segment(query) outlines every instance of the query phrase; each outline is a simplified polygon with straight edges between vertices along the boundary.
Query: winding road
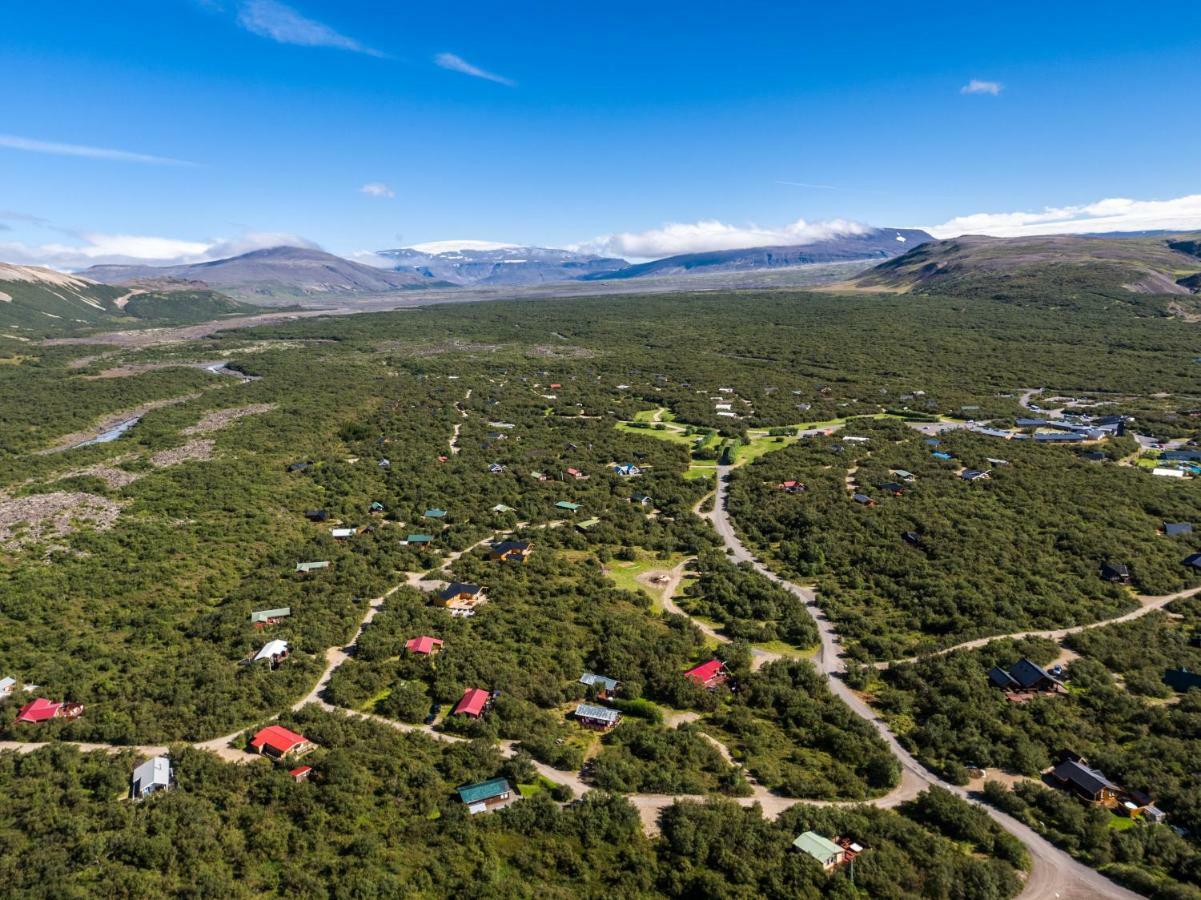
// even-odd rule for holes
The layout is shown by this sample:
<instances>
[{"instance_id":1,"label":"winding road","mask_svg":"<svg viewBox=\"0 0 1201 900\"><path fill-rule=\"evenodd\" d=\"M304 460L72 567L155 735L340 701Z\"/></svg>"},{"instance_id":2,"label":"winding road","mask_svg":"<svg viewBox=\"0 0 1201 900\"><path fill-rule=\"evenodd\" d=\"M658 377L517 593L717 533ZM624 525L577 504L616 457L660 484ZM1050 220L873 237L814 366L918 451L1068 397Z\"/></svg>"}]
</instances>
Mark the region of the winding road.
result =
<instances>
[{"instance_id":1,"label":"winding road","mask_svg":"<svg viewBox=\"0 0 1201 900\"><path fill-rule=\"evenodd\" d=\"M883 808L896 806L930 787L939 786L973 803L1025 845L1031 857L1032 867L1021 895L1024 900L1134 900L1141 896L1117 885L1094 870L1079 863L1019 821L975 799L965 788L944 781L924 767L902 746L885 723L840 677L845 671L841 642L833 626L816 604L815 591L784 579L758 561L739 539L727 512L728 477L734 467L718 466L716 500L711 511L696 513L709 520L736 562L749 562L760 574L797 596L816 623L820 644L812 660L818 671L826 676L830 690L875 729L901 764L900 784L888 794L866 803ZM423 583L424 573L404 573L404 578L383 595L372 599L350 642L344 646L326 649L326 666L313 688L290 708L297 709L311 703L326 710L373 721L402 732L420 732L437 741L454 742L463 739L434 730L431 726L405 723L374 714L333 706L321 697L336 670L353 654L354 645L387 599L404 585ZM745 807L758 804L770 819L798 803L817 805L856 805L847 801L815 801L777 796L752 781L752 795L734 800ZM651 794L625 795L638 810L648 834L657 831L659 812L678 800L704 801L704 797ZM245 728L192 746L209 750L229 761L244 763L260 758L237 746ZM535 761L537 771L552 782L569 786L580 796L592 789L578 773L562 772ZM1200 588L1165 597L1145 598L1141 608L1111 621L1127 621L1162 607L1177 598L1201 592ZM75 743L81 750L114 752L132 750L149 756L168 752L166 747ZM0 742L0 751L32 752L48 742ZM1041 636L1062 637L1106 622L1049 632L1030 632ZM448 556L440 569L445 572L459 557L487 542L490 538ZM756 667L781 655L756 647ZM695 623L705 634L721 642L729 639L702 623ZM671 599L669 590L663 604L668 612L686 615ZM508 756L516 752L517 741L500 741L499 746ZM971 642L944 651L982 645L995 637ZM707 735L731 762L729 750Z\"/></svg>"},{"instance_id":2,"label":"winding road","mask_svg":"<svg viewBox=\"0 0 1201 900\"><path fill-rule=\"evenodd\" d=\"M902 770L901 787L885 799L891 805L930 787L941 787L977 805L1002 827L1026 845L1033 866L1021 895L1024 900L1089 900L1094 897L1109 900L1133 900L1141 896L1118 885L1096 871L1078 862L1021 822L996 809L973 798L965 788L946 782L925 768L902 746L882 719L839 677L845 670L841 642L831 623L817 606L814 591L784 579L758 561L742 543L734 529L727 512L728 477L733 467L721 466L718 470L717 497L713 510L706 515L736 561L747 561L761 574L799 597L817 625L821 646L813 661L818 671L827 676L830 689L856 714L874 727L900 762Z\"/></svg>"}]
</instances>

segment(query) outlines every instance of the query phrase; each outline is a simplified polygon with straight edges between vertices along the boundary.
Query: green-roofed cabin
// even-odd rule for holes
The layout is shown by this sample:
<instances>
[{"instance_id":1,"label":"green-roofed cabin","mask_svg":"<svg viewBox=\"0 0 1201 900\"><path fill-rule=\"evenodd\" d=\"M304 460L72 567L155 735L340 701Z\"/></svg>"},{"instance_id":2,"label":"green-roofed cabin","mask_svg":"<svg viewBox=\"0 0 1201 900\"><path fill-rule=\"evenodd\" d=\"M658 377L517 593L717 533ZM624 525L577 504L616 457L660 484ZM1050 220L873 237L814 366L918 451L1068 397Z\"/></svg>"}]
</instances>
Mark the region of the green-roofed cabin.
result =
<instances>
[{"instance_id":1,"label":"green-roofed cabin","mask_svg":"<svg viewBox=\"0 0 1201 900\"><path fill-rule=\"evenodd\" d=\"M291 613L290 607L284 607L275 609L252 611L250 619L251 623L259 627L277 624L280 619L290 617Z\"/></svg>"},{"instance_id":2,"label":"green-roofed cabin","mask_svg":"<svg viewBox=\"0 0 1201 900\"><path fill-rule=\"evenodd\" d=\"M433 538L430 534L411 534L406 537L405 544L427 544L432 542Z\"/></svg>"},{"instance_id":3,"label":"green-roofed cabin","mask_svg":"<svg viewBox=\"0 0 1201 900\"><path fill-rule=\"evenodd\" d=\"M796 838L793 843L794 847L808 855L820 864L825 871L831 871L844 861L846 853L845 849L832 841L812 831L807 831Z\"/></svg>"},{"instance_id":4,"label":"green-roofed cabin","mask_svg":"<svg viewBox=\"0 0 1201 900\"><path fill-rule=\"evenodd\" d=\"M578 511L581 505L566 501L559 501L555 504L557 508L572 512Z\"/></svg>"},{"instance_id":5,"label":"green-roofed cabin","mask_svg":"<svg viewBox=\"0 0 1201 900\"><path fill-rule=\"evenodd\" d=\"M424 513L424 517L438 519L443 518L448 514L444 509L436 508L429 508Z\"/></svg>"},{"instance_id":6,"label":"green-roofed cabin","mask_svg":"<svg viewBox=\"0 0 1201 900\"><path fill-rule=\"evenodd\" d=\"M507 779L500 777L483 782L462 786L457 789L461 802L468 807L469 813L473 815L485 812L507 804L513 796L513 791Z\"/></svg>"},{"instance_id":7,"label":"green-roofed cabin","mask_svg":"<svg viewBox=\"0 0 1201 900\"><path fill-rule=\"evenodd\" d=\"M594 517L580 522L576 525L576 528L581 531L586 531L600 524L601 520L598 518Z\"/></svg>"}]
</instances>

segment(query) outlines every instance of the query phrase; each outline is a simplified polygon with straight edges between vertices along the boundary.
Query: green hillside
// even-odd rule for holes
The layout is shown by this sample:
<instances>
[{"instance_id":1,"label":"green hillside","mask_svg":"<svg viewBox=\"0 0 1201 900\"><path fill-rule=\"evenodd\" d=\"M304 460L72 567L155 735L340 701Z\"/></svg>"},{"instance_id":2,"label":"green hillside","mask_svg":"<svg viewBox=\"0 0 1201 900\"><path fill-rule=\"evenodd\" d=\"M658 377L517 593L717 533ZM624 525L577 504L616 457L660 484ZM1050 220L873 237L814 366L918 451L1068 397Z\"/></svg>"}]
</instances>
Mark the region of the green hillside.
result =
<instances>
[{"instance_id":1,"label":"green hillside","mask_svg":"<svg viewBox=\"0 0 1201 900\"><path fill-rule=\"evenodd\" d=\"M1161 301L1150 301L1146 298L1173 295L1187 297L1197 291L1201 280L1200 235L1174 235L1129 237L1044 236L1025 238L1003 238L972 236L928 243L863 273L852 283L859 289L985 297L1055 306L1076 305L1086 297L1114 300L1161 312L1168 307Z\"/></svg>"},{"instance_id":2,"label":"green hillside","mask_svg":"<svg viewBox=\"0 0 1201 900\"><path fill-rule=\"evenodd\" d=\"M254 312L258 308L207 289L153 290L99 284L81 277L34 267L13 266L0 263L0 335L36 338L84 332L98 328L138 327L142 325L184 324L209 320L223 316Z\"/></svg>"}]
</instances>

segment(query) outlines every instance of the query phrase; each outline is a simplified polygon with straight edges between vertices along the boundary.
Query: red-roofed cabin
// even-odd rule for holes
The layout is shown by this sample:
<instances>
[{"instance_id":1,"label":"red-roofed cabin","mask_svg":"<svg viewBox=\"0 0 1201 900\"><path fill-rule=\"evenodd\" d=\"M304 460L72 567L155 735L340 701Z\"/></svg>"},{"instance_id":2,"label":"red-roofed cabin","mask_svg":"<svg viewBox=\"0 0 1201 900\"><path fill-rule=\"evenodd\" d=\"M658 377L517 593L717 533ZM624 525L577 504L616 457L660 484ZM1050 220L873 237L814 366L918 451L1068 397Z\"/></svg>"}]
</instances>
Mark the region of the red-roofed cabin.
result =
<instances>
[{"instance_id":1,"label":"red-roofed cabin","mask_svg":"<svg viewBox=\"0 0 1201 900\"><path fill-rule=\"evenodd\" d=\"M559 383L553 383L549 384L549 389L557 389L561 388L561 384Z\"/></svg>"},{"instance_id":2,"label":"red-roofed cabin","mask_svg":"<svg viewBox=\"0 0 1201 900\"><path fill-rule=\"evenodd\" d=\"M490 698L489 692L483 689L475 688L468 688L452 712L452 715L464 714L478 719L485 711Z\"/></svg>"},{"instance_id":3,"label":"red-roofed cabin","mask_svg":"<svg viewBox=\"0 0 1201 900\"><path fill-rule=\"evenodd\" d=\"M300 783L308 781L311 773L313 770L311 766L303 765L291 770L289 774L296 783Z\"/></svg>"},{"instance_id":4,"label":"red-roofed cabin","mask_svg":"<svg viewBox=\"0 0 1201 900\"><path fill-rule=\"evenodd\" d=\"M443 640L428 636L422 636L408 640L406 643L406 651L421 655L436 655L441 649L443 645Z\"/></svg>"},{"instance_id":5,"label":"red-roofed cabin","mask_svg":"<svg viewBox=\"0 0 1201 900\"><path fill-rule=\"evenodd\" d=\"M310 752L315 746L305 737L279 725L270 725L261 730L250 740L250 747L253 751L277 760L289 757L298 757Z\"/></svg>"},{"instance_id":6,"label":"red-roofed cabin","mask_svg":"<svg viewBox=\"0 0 1201 900\"><path fill-rule=\"evenodd\" d=\"M725 682L729 675L722 660L714 659L688 670L684 676L703 688L713 688Z\"/></svg>"},{"instance_id":7,"label":"red-roofed cabin","mask_svg":"<svg viewBox=\"0 0 1201 900\"><path fill-rule=\"evenodd\" d=\"M36 724L56 718L60 715L64 704L43 698L38 698L21 707L16 720L20 722Z\"/></svg>"},{"instance_id":8,"label":"red-roofed cabin","mask_svg":"<svg viewBox=\"0 0 1201 900\"><path fill-rule=\"evenodd\" d=\"M806 485L800 481L794 480L787 480L780 483L776 488L787 493L798 493L806 490Z\"/></svg>"}]
</instances>

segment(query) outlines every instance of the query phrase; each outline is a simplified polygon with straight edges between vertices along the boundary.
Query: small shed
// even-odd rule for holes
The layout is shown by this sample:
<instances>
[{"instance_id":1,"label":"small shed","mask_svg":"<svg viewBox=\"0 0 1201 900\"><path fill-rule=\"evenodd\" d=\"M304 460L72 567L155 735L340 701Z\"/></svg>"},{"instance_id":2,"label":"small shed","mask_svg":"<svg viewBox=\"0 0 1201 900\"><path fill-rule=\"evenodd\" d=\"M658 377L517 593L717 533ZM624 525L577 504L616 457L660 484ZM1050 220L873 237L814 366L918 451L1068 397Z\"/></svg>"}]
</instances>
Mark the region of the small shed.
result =
<instances>
[{"instance_id":1,"label":"small shed","mask_svg":"<svg viewBox=\"0 0 1201 900\"><path fill-rule=\"evenodd\" d=\"M330 561L313 561L309 562L297 562L295 569L296 573L306 574L310 572L327 568L331 565Z\"/></svg>"},{"instance_id":2,"label":"small shed","mask_svg":"<svg viewBox=\"0 0 1201 900\"><path fill-rule=\"evenodd\" d=\"M165 756L157 756L136 767L133 772L131 782L131 794L134 799L141 799L160 790L170 790L173 774L169 758Z\"/></svg>"},{"instance_id":3,"label":"small shed","mask_svg":"<svg viewBox=\"0 0 1201 900\"><path fill-rule=\"evenodd\" d=\"M1129 584L1131 580L1131 576L1128 566L1121 563L1106 562L1101 565L1100 572L1100 577L1104 580L1114 583Z\"/></svg>"}]
</instances>

